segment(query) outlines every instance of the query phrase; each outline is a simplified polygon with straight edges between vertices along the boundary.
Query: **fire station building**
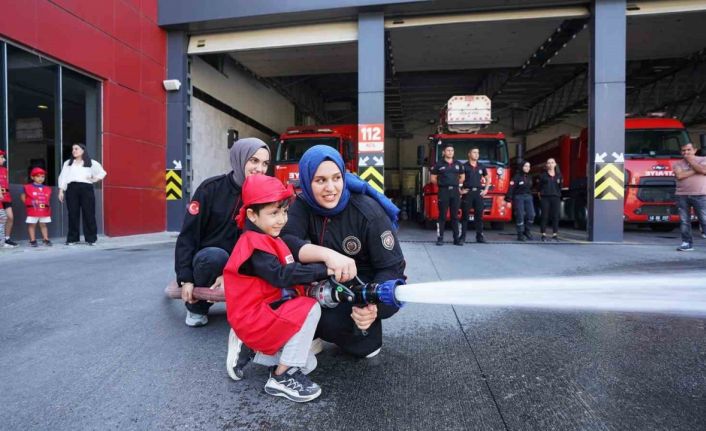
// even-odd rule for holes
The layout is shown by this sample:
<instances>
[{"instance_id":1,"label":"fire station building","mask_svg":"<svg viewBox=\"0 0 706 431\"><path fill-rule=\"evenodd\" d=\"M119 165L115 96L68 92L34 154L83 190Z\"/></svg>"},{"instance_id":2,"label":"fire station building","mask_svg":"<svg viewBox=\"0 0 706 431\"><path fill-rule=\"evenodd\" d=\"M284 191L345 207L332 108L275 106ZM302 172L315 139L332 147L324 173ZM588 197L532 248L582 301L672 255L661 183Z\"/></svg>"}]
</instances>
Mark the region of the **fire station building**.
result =
<instances>
[{"instance_id":1,"label":"fire station building","mask_svg":"<svg viewBox=\"0 0 706 431\"><path fill-rule=\"evenodd\" d=\"M48 185L55 186L62 162L70 157L71 144L86 143L90 156L102 163L109 175L97 188L99 232L112 236L178 230L190 195L204 178L228 171L228 147L237 136L256 136L271 144L273 159L277 157L278 138L289 126L350 124L377 128L383 137L375 155L386 193L402 202L420 202L420 149L437 130L440 111L452 95L487 95L492 101L492 122L487 133L504 132L509 156L501 164L560 135L588 131L588 167L605 162L620 164L625 150L625 116L654 114L680 119L697 144L706 123L706 25L706 2L695 0L434 0L303 0L298 2L233 0L0 0L0 148L5 149L17 221L24 218L18 195L32 165L46 168ZM590 240L621 241L623 225L623 200L591 200L587 205ZM55 201L51 235L64 236L67 228L66 210ZM589 168L588 188L595 185Z\"/></svg>"}]
</instances>

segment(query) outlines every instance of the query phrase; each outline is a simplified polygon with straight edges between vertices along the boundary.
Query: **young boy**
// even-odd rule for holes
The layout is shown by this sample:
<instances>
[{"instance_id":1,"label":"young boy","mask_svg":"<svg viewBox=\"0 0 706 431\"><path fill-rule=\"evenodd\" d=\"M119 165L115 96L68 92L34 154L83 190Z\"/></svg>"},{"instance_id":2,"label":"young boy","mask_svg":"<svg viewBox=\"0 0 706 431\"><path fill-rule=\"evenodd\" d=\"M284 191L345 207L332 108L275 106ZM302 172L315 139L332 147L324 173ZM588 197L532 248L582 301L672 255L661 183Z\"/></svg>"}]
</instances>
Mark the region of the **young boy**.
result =
<instances>
[{"instance_id":1,"label":"young boy","mask_svg":"<svg viewBox=\"0 0 706 431\"><path fill-rule=\"evenodd\" d=\"M46 171L39 167L34 167L29 174L33 182L24 186L24 191L21 195L21 200L25 203L27 215L26 222L28 226L31 247L37 247L36 234L36 226L39 224L44 246L53 246L48 237L48 230L46 224L51 222L51 210L50 205L51 191L51 187L44 185Z\"/></svg>"},{"instance_id":2,"label":"young boy","mask_svg":"<svg viewBox=\"0 0 706 431\"><path fill-rule=\"evenodd\" d=\"M12 202L9 185L8 169L4 166L5 162L5 152L0 149L0 247L16 247L18 244L11 240L10 236L14 219L12 208Z\"/></svg>"},{"instance_id":3,"label":"young boy","mask_svg":"<svg viewBox=\"0 0 706 431\"><path fill-rule=\"evenodd\" d=\"M278 236L287 221L288 203L294 193L275 178L262 175L251 175L246 178L242 191L243 205L236 219L240 228L244 230L237 243L224 270L224 283L228 321L232 328L229 338L228 373L235 380L242 379L242 367L253 349L256 353L253 362L271 366L265 390L269 395L285 397L296 402L311 401L320 395L322 389L305 375L316 367L316 358L310 350L321 310L316 300L305 296L302 284L324 279L333 273L323 264L296 264L289 249Z\"/></svg>"}]
</instances>

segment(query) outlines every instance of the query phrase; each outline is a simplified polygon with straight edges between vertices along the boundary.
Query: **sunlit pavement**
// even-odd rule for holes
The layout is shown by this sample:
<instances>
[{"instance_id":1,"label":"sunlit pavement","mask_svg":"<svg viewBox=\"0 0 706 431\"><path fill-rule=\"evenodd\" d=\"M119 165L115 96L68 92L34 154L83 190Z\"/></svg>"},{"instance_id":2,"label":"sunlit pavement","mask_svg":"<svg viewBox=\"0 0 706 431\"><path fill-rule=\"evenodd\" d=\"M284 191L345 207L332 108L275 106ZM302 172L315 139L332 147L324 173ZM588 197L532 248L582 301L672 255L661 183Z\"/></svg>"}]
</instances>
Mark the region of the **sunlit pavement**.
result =
<instances>
[{"instance_id":1,"label":"sunlit pavement","mask_svg":"<svg viewBox=\"0 0 706 431\"><path fill-rule=\"evenodd\" d=\"M5 306L0 331L0 406L3 429L312 429L331 430L404 429L435 430L576 429L701 429L706 418L706 318L700 317L598 312L560 312L439 305L409 304L385 323L385 344L378 358L356 361L329 345L319 356L319 366L310 377L324 388L319 400L301 405L265 395L263 388L267 374L265 367L249 365L241 382L230 381L224 369L228 328L223 304L214 305L208 326L196 329L185 327L183 304L163 297L162 290L173 274L173 238L166 234L155 239L99 245L0 253ZM404 224L400 235L408 266L409 282L473 278L479 283L494 276L652 274L663 276L681 272L706 276L706 240L696 239L693 253L677 253L678 231L666 234L638 230L626 232L626 244L587 244L564 228L560 244L515 243L511 225L503 232L486 232L491 244L473 244L473 230L465 247L452 246L449 230L443 247L434 246L435 233Z\"/></svg>"}]
</instances>

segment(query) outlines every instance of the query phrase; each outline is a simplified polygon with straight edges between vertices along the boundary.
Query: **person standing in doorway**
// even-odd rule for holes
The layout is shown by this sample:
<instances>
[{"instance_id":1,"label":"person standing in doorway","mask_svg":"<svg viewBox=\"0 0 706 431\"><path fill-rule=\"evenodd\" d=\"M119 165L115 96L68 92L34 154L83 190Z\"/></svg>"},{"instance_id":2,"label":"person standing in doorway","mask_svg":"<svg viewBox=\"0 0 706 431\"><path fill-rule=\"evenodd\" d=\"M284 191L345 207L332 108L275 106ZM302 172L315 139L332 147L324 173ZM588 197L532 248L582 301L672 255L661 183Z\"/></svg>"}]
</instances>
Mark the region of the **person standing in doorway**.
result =
<instances>
[{"instance_id":1,"label":"person standing in doorway","mask_svg":"<svg viewBox=\"0 0 706 431\"><path fill-rule=\"evenodd\" d=\"M464 165L464 180L460 190L461 198L461 233L460 242L463 244L466 238L468 215L470 209L474 209L474 219L476 235L476 242L481 243L486 243L483 234L483 224L484 198L487 194L490 187L490 183L487 170L479 161L480 152L479 148L475 147L469 150L468 155L468 161Z\"/></svg>"},{"instance_id":2,"label":"person standing in doorway","mask_svg":"<svg viewBox=\"0 0 706 431\"><path fill-rule=\"evenodd\" d=\"M436 163L431 170L431 183L438 185L438 207L439 213L437 221L437 240L436 245L442 246L445 227L446 213L449 209L454 244L461 246L464 244L460 241L460 232L458 220L458 213L460 205L460 198L459 185L464 182L464 168L462 164L454 158L454 147L449 142L442 145L443 153L443 159Z\"/></svg>"},{"instance_id":3,"label":"person standing in doorway","mask_svg":"<svg viewBox=\"0 0 706 431\"><path fill-rule=\"evenodd\" d=\"M695 155L695 149L692 143L687 143L681 147L682 160L677 161L672 164L672 170L677 178L676 195L679 215L682 244L676 249L679 251L693 251L693 245L691 211L692 207L702 227L706 225L706 157L699 157Z\"/></svg>"},{"instance_id":4,"label":"person standing in doorway","mask_svg":"<svg viewBox=\"0 0 706 431\"><path fill-rule=\"evenodd\" d=\"M527 160L519 164L519 172L514 175L511 181L509 190L504 199L508 202L512 202L515 212L515 218L517 229L517 241L533 240L530 230L530 225L534 219L535 215L532 195L531 190L532 183L530 173L530 164Z\"/></svg>"},{"instance_id":5,"label":"person standing in doorway","mask_svg":"<svg viewBox=\"0 0 706 431\"><path fill-rule=\"evenodd\" d=\"M81 143L72 144L72 158L64 162L58 181L59 192L58 199L63 203L65 198L68 211L68 220L69 224L66 245L74 245L80 241L80 226L82 221L84 239L88 245L93 246L97 240L97 229L95 213L95 196L93 184L104 179L106 172L99 162L91 159L86 150L86 146Z\"/></svg>"},{"instance_id":6,"label":"person standing in doorway","mask_svg":"<svg viewBox=\"0 0 706 431\"><path fill-rule=\"evenodd\" d=\"M9 179L7 167L5 165L4 167L6 151L0 150L0 247L16 247L19 245L11 239L11 234L14 218L12 207L12 201L9 186Z\"/></svg>"},{"instance_id":7,"label":"person standing in doorway","mask_svg":"<svg viewBox=\"0 0 706 431\"><path fill-rule=\"evenodd\" d=\"M554 158L549 158L546 162L545 169L540 176L539 181L539 190L541 210L541 222L540 226L541 234L541 242L547 242L546 231L546 227L550 218L552 221L552 240L558 242L558 231L560 215L560 211L562 184L563 179L559 167Z\"/></svg>"}]
</instances>

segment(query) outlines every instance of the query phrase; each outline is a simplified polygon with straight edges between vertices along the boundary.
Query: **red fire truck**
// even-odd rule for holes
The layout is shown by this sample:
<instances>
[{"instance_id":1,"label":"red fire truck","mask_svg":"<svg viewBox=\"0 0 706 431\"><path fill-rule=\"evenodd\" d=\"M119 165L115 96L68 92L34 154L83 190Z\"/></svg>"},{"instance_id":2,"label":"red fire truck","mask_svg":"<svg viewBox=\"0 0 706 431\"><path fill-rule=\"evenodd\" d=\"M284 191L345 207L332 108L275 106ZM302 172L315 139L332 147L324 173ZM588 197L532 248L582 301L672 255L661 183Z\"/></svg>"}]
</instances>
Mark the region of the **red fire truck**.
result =
<instances>
[{"instance_id":1,"label":"red fire truck","mask_svg":"<svg viewBox=\"0 0 706 431\"><path fill-rule=\"evenodd\" d=\"M430 182L430 168L443 157L442 144L449 142L453 143L456 158L465 163L469 149L478 146L480 153L480 162L488 168L488 179L491 185L488 194L484 199L484 209L483 220L490 222L493 229L503 229L505 222L511 221L512 211L510 206L504 202L504 197L508 190L511 174L508 168L509 158L508 147L503 133L488 134L478 133L480 129L491 122L490 100L485 96L453 96L441 113L438 133L429 136L427 145L418 147L418 154L420 161L422 167L420 183L422 186L417 205L421 205L420 218L427 228L433 227L438 217L438 187ZM467 214L462 216L466 222L473 221L475 217L473 209Z\"/></svg>"},{"instance_id":2,"label":"red fire truck","mask_svg":"<svg viewBox=\"0 0 706 431\"><path fill-rule=\"evenodd\" d=\"M274 164L275 176L285 184L293 184L297 189L299 185L299 178L298 163L305 151L316 145L327 145L339 151L343 158L348 172L357 172L358 164L357 154L358 150L358 132L357 125L313 125L311 126L302 126L290 127L280 136L276 151Z\"/></svg>"},{"instance_id":3,"label":"red fire truck","mask_svg":"<svg viewBox=\"0 0 706 431\"><path fill-rule=\"evenodd\" d=\"M676 182L671 167L672 161L681 158L680 146L690 141L684 125L678 120L663 118L627 118L625 124L626 132L624 162L625 174L624 221L628 223L648 224L654 231L671 231L678 225L679 221L674 195ZM524 158L532 163L534 170L541 170L544 163L549 157L555 158L563 174L562 219L573 221L576 228L585 229L588 220L587 200L588 130L584 129L577 138L563 135L525 153Z\"/></svg>"}]
</instances>

